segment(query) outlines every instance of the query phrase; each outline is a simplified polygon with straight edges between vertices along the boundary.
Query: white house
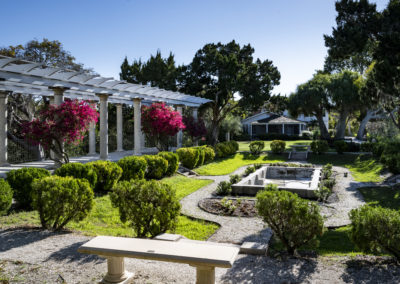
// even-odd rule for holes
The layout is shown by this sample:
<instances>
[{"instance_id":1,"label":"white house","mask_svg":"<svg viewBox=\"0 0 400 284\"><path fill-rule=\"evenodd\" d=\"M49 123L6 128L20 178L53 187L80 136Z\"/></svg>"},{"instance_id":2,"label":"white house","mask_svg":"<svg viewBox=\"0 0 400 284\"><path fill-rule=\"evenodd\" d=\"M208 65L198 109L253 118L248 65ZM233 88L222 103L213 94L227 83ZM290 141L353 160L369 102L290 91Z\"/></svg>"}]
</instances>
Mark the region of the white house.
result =
<instances>
[{"instance_id":1,"label":"white house","mask_svg":"<svg viewBox=\"0 0 400 284\"><path fill-rule=\"evenodd\" d=\"M266 111L262 111L262 112L242 120L242 124L244 133L250 134L251 138L270 133L278 134L295 135L301 135L302 131L307 130L307 124L317 119L314 117L310 117L302 115L295 119L288 117L288 113L286 110L283 115L280 115ZM329 119L327 112L324 117L324 121L327 127Z\"/></svg>"}]
</instances>

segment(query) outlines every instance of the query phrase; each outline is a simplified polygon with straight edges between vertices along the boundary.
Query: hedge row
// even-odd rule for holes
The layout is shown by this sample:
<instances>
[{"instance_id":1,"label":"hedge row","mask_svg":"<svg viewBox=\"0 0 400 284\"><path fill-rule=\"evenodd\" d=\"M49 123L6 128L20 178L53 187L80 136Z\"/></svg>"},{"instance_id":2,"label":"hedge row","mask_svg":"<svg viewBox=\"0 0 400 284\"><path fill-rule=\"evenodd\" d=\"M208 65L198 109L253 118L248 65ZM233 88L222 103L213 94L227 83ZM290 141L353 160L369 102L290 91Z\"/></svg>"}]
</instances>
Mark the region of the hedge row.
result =
<instances>
[{"instance_id":1,"label":"hedge row","mask_svg":"<svg viewBox=\"0 0 400 284\"><path fill-rule=\"evenodd\" d=\"M181 148L177 150L177 154L182 165L187 168L189 169L193 169L202 165L210 162L214 160L216 154L215 153L214 149L210 146L204 145L206 146L204 146Z\"/></svg>"},{"instance_id":2,"label":"hedge row","mask_svg":"<svg viewBox=\"0 0 400 284\"><path fill-rule=\"evenodd\" d=\"M215 145L215 149L216 155L218 158L222 158L235 154L239 149L239 144L235 141L225 141L227 142L222 142Z\"/></svg>"}]
</instances>

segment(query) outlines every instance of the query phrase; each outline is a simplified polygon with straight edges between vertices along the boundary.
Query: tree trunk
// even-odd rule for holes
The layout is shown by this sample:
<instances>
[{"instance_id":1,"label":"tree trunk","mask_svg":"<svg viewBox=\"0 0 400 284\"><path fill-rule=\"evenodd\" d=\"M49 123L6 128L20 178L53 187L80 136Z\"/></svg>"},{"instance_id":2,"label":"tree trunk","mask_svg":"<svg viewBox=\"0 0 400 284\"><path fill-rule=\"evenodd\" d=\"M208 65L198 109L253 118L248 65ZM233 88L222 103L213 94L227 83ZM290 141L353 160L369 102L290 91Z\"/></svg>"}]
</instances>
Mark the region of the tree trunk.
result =
<instances>
[{"instance_id":1,"label":"tree trunk","mask_svg":"<svg viewBox=\"0 0 400 284\"><path fill-rule=\"evenodd\" d=\"M17 137L13 135L9 132L7 132L7 135L8 139L12 140L14 143L22 147L27 151L33 154L36 161L42 161L44 158L44 154L42 150L40 145L32 145L28 144L25 140Z\"/></svg>"},{"instance_id":2,"label":"tree trunk","mask_svg":"<svg viewBox=\"0 0 400 284\"><path fill-rule=\"evenodd\" d=\"M218 142L219 130L219 126L217 122L213 121L212 120L211 130L210 141L209 141L212 146L216 145Z\"/></svg>"},{"instance_id":3,"label":"tree trunk","mask_svg":"<svg viewBox=\"0 0 400 284\"><path fill-rule=\"evenodd\" d=\"M359 140L361 140L363 137L365 130L367 124L371 118L375 115L376 111L377 110L372 110L368 109L366 114L365 116L360 123L360 125L357 134L356 138Z\"/></svg>"},{"instance_id":4,"label":"tree trunk","mask_svg":"<svg viewBox=\"0 0 400 284\"><path fill-rule=\"evenodd\" d=\"M336 132L335 139L344 139L347 122L347 118L349 114L350 113L346 110L342 110L344 111L341 111L336 129Z\"/></svg>"},{"instance_id":5,"label":"tree trunk","mask_svg":"<svg viewBox=\"0 0 400 284\"><path fill-rule=\"evenodd\" d=\"M319 125L321 136L324 139L329 139L329 133L323 120L323 115L321 114L317 114L319 115L316 115L317 120Z\"/></svg>"}]
</instances>

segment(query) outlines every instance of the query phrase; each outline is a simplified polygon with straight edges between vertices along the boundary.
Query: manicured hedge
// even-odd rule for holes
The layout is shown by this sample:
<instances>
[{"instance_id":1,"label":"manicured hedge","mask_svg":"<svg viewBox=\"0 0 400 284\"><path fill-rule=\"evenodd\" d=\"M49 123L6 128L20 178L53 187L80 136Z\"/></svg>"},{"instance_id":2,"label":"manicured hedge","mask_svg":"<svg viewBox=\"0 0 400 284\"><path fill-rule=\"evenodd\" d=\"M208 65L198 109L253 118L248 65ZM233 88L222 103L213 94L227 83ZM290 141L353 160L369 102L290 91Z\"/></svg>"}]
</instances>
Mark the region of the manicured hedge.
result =
<instances>
[{"instance_id":1,"label":"manicured hedge","mask_svg":"<svg viewBox=\"0 0 400 284\"><path fill-rule=\"evenodd\" d=\"M143 155L145 156L141 156L146 160L147 164L147 167L145 175L146 179L161 179L166 173L168 169L168 161L161 156L155 155Z\"/></svg>"},{"instance_id":2,"label":"manicured hedge","mask_svg":"<svg viewBox=\"0 0 400 284\"><path fill-rule=\"evenodd\" d=\"M215 145L215 149L217 157L221 158L229 156L234 154L238 151L239 147L238 143L235 141L225 141L227 142L222 142Z\"/></svg>"},{"instance_id":3,"label":"manicured hedge","mask_svg":"<svg viewBox=\"0 0 400 284\"><path fill-rule=\"evenodd\" d=\"M347 143L343 140L336 140L338 141L334 141L334 146L338 154L342 154L348 150L348 143Z\"/></svg>"},{"instance_id":4,"label":"manicured hedge","mask_svg":"<svg viewBox=\"0 0 400 284\"><path fill-rule=\"evenodd\" d=\"M286 146L286 142L281 140L275 140L271 142L270 147L272 152L276 154L282 154L285 150Z\"/></svg>"},{"instance_id":5,"label":"manicured hedge","mask_svg":"<svg viewBox=\"0 0 400 284\"><path fill-rule=\"evenodd\" d=\"M95 187L97 182L97 175L93 167L93 166L87 164L75 163L68 163L63 165L59 168L54 171L54 175L64 177L68 176L80 179L86 179L94 190Z\"/></svg>"},{"instance_id":6,"label":"manicured hedge","mask_svg":"<svg viewBox=\"0 0 400 284\"><path fill-rule=\"evenodd\" d=\"M196 164L196 167L199 167L203 165L205 160L205 151L203 147L195 147L195 148L199 153L199 158Z\"/></svg>"},{"instance_id":7,"label":"manicured hedge","mask_svg":"<svg viewBox=\"0 0 400 284\"><path fill-rule=\"evenodd\" d=\"M311 142L311 149L314 154L322 154L328 151L329 147L328 142L325 140L315 140Z\"/></svg>"},{"instance_id":8,"label":"manicured hedge","mask_svg":"<svg viewBox=\"0 0 400 284\"><path fill-rule=\"evenodd\" d=\"M12 204L13 191L12 191L11 187L8 183L8 182L3 179L0 179L0 216L7 214L8 211Z\"/></svg>"},{"instance_id":9,"label":"manicured hedge","mask_svg":"<svg viewBox=\"0 0 400 284\"><path fill-rule=\"evenodd\" d=\"M100 160L88 163L88 165L91 165L95 171L97 175L97 182L95 188L95 192L106 192L111 190L112 188L118 181L122 175L122 169L116 163L109 161L105 161Z\"/></svg>"},{"instance_id":10,"label":"manicured hedge","mask_svg":"<svg viewBox=\"0 0 400 284\"><path fill-rule=\"evenodd\" d=\"M117 162L118 166L120 166L122 170L122 175L120 179L121 180L142 179L144 178L146 172L147 166L147 161L143 157L133 156L128 156L121 159Z\"/></svg>"},{"instance_id":11,"label":"manicured hedge","mask_svg":"<svg viewBox=\"0 0 400 284\"><path fill-rule=\"evenodd\" d=\"M197 164L199 159L200 153L196 148L192 147L193 148L179 148L177 151L178 156L180 161L183 166L189 169L194 169Z\"/></svg>"},{"instance_id":12,"label":"manicured hedge","mask_svg":"<svg viewBox=\"0 0 400 284\"><path fill-rule=\"evenodd\" d=\"M162 157L168 161L168 167L166 173L167 176L171 176L177 172L179 165L179 157L177 154L170 152L161 152L157 154Z\"/></svg>"},{"instance_id":13,"label":"manicured hedge","mask_svg":"<svg viewBox=\"0 0 400 284\"><path fill-rule=\"evenodd\" d=\"M205 157L204 162L205 164L213 161L215 157L215 155L216 155L214 150L211 146L207 145L203 145L205 146L200 146L204 148L205 153Z\"/></svg>"},{"instance_id":14,"label":"manicured hedge","mask_svg":"<svg viewBox=\"0 0 400 284\"><path fill-rule=\"evenodd\" d=\"M249 145L249 149L251 154L254 155L260 155L265 146L265 145L264 141L252 141Z\"/></svg>"}]
</instances>

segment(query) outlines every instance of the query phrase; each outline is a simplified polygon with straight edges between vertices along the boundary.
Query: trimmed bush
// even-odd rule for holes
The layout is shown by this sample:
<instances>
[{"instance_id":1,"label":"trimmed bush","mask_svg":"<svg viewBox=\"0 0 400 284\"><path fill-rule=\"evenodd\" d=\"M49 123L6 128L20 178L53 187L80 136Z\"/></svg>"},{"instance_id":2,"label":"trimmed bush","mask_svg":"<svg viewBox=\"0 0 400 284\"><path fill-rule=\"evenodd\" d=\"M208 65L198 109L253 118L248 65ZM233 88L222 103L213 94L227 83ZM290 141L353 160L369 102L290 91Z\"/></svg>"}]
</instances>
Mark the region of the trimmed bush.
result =
<instances>
[{"instance_id":1,"label":"trimmed bush","mask_svg":"<svg viewBox=\"0 0 400 284\"><path fill-rule=\"evenodd\" d=\"M336 140L338 141L334 141L334 146L338 154L342 154L347 151L348 147L347 143L345 141L341 140Z\"/></svg>"},{"instance_id":2,"label":"trimmed bush","mask_svg":"<svg viewBox=\"0 0 400 284\"><path fill-rule=\"evenodd\" d=\"M145 156L141 156L146 160L147 164L147 169L145 175L146 179L161 179L166 173L168 169L168 161L162 157L157 155L143 155Z\"/></svg>"},{"instance_id":3,"label":"trimmed bush","mask_svg":"<svg viewBox=\"0 0 400 284\"><path fill-rule=\"evenodd\" d=\"M256 170L254 166L251 166L247 167L244 173L244 176L247 176L254 172L256 171L254 170Z\"/></svg>"},{"instance_id":4,"label":"trimmed bush","mask_svg":"<svg viewBox=\"0 0 400 284\"><path fill-rule=\"evenodd\" d=\"M322 168L322 179L329 179L332 175L332 164L329 163L325 165Z\"/></svg>"},{"instance_id":5,"label":"trimmed bush","mask_svg":"<svg viewBox=\"0 0 400 284\"><path fill-rule=\"evenodd\" d=\"M198 151L199 155L199 158L196 164L196 167L199 167L203 165L205 160L205 151L203 147L196 147L194 148Z\"/></svg>"},{"instance_id":6,"label":"trimmed bush","mask_svg":"<svg viewBox=\"0 0 400 284\"><path fill-rule=\"evenodd\" d=\"M178 156L180 161L183 166L189 169L194 169L199 159L199 151L193 148L179 148L177 151Z\"/></svg>"},{"instance_id":7,"label":"trimmed bush","mask_svg":"<svg viewBox=\"0 0 400 284\"><path fill-rule=\"evenodd\" d=\"M213 161L215 157L215 152L213 148L211 146L205 145L206 146L201 146L203 147L205 152L205 156L204 163L208 163Z\"/></svg>"},{"instance_id":8,"label":"trimmed bush","mask_svg":"<svg viewBox=\"0 0 400 284\"><path fill-rule=\"evenodd\" d=\"M133 180L129 181L121 181L115 186L110 196L113 206L118 208L120 216L121 222L127 222L130 227L132 227L137 237L141 238L148 237L154 237L169 230L174 230L176 226L178 217L180 212L180 203L176 196L175 190L168 185L158 181L153 180L149 181L141 180Z\"/></svg>"},{"instance_id":9,"label":"trimmed bush","mask_svg":"<svg viewBox=\"0 0 400 284\"><path fill-rule=\"evenodd\" d=\"M39 179L50 176L50 172L48 170L39 168L21 168L23 169L13 170L7 173L7 181L11 187L14 193L14 199L18 202L19 206L25 209L31 209L32 198L31 193L32 195L32 188L31 184L35 179Z\"/></svg>"},{"instance_id":10,"label":"trimmed bush","mask_svg":"<svg viewBox=\"0 0 400 284\"><path fill-rule=\"evenodd\" d=\"M315 140L311 142L311 149L314 154L322 154L328 151L329 147L329 146L326 140Z\"/></svg>"},{"instance_id":11,"label":"trimmed bush","mask_svg":"<svg viewBox=\"0 0 400 284\"><path fill-rule=\"evenodd\" d=\"M13 191L12 191L11 187L8 183L8 182L3 179L0 179L0 216L7 214L8 211L12 204Z\"/></svg>"},{"instance_id":12,"label":"trimmed bush","mask_svg":"<svg viewBox=\"0 0 400 284\"><path fill-rule=\"evenodd\" d=\"M258 213L271 228L286 248L289 254L294 255L297 248L312 241L317 241L315 237L323 235L324 230L324 225L322 216L320 214L318 205L312 202L299 198L297 195L287 191L264 190L257 193L256 206Z\"/></svg>"},{"instance_id":13,"label":"trimmed bush","mask_svg":"<svg viewBox=\"0 0 400 284\"><path fill-rule=\"evenodd\" d=\"M54 171L54 175L64 177L68 176L80 179L86 179L89 183L91 185L92 189L94 189L97 182L97 175L93 167L90 165L78 163L66 163L68 164L64 164L59 168Z\"/></svg>"},{"instance_id":14,"label":"trimmed bush","mask_svg":"<svg viewBox=\"0 0 400 284\"><path fill-rule=\"evenodd\" d=\"M249 145L250 153L253 155L260 155L265 146L265 145L264 141L252 141Z\"/></svg>"},{"instance_id":15,"label":"trimmed bush","mask_svg":"<svg viewBox=\"0 0 400 284\"><path fill-rule=\"evenodd\" d=\"M121 159L117 162L118 166L122 169L122 175L120 179L121 180L142 179L144 178L147 167L147 163L146 161L143 157L133 156L128 156Z\"/></svg>"},{"instance_id":16,"label":"trimmed bush","mask_svg":"<svg viewBox=\"0 0 400 284\"><path fill-rule=\"evenodd\" d=\"M239 147L238 143L235 141L225 141L227 142L222 142L215 145L215 149L217 157L221 158L229 156L234 154L238 151Z\"/></svg>"},{"instance_id":17,"label":"trimmed bush","mask_svg":"<svg viewBox=\"0 0 400 284\"><path fill-rule=\"evenodd\" d=\"M275 184L269 183L271 184L267 184L265 187L265 190L270 191L279 191L278 186Z\"/></svg>"},{"instance_id":18,"label":"trimmed bush","mask_svg":"<svg viewBox=\"0 0 400 284\"><path fill-rule=\"evenodd\" d=\"M272 152L276 154L282 154L285 150L286 146L286 142L281 140L275 140L271 142L270 147Z\"/></svg>"},{"instance_id":19,"label":"trimmed bush","mask_svg":"<svg viewBox=\"0 0 400 284\"><path fill-rule=\"evenodd\" d=\"M177 172L179 165L179 157L177 154L170 152L161 152L157 154L168 161L168 166L167 170L165 174L168 176L171 176Z\"/></svg>"},{"instance_id":20,"label":"trimmed bush","mask_svg":"<svg viewBox=\"0 0 400 284\"><path fill-rule=\"evenodd\" d=\"M388 253L396 257L399 262L400 258L400 211L389 209L365 205L357 209L352 210L349 215L352 222L351 227L351 233L350 235L351 239L356 245L360 249L365 252L382 253Z\"/></svg>"},{"instance_id":21,"label":"trimmed bush","mask_svg":"<svg viewBox=\"0 0 400 284\"><path fill-rule=\"evenodd\" d=\"M233 149L235 153L236 152L239 150L239 146L238 142L237 142L233 140L226 142L229 143Z\"/></svg>"},{"instance_id":22,"label":"trimmed bush","mask_svg":"<svg viewBox=\"0 0 400 284\"><path fill-rule=\"evenodd\" d=\"M253 165L253 166L256 170L259 169L264 165L260 163L256 163L254 164Z\"/></svg>"},{"instance_id":23,"label":"trimmed bush","mask_svg":"<svg viewBox=\"0 0 400 284\"><path fill-rule=\"evenodd\" d=\"M110 191L113 187L118 181L122 175L122 169L116 163L109 161L105 161L100 160L92 162L86 164L92 166L95 171L97 175L97 182L95 188L95 192L105 192Z\"/></svg>"},{"instance_id":24,"label":"trimmed bush","mask_svg":"<svg viewBox=\"0 0 400 284\"><path fill-rule=\"evenodd\" d=\"M365 142L360 145L360 150L363 152L374 152L374 148L377 143L369 142Z\"/></svg>"},{"instance_id":25,"label":"trimmed bush","mask_svg":"<svg viewBox=\"0 0 400 284\"><path fill-rule=\"evenodd\" d=\"M216 194L220 196L228 195L231 194L232 190L231 187L231 183L227 181L223 181L219 183L216 190Z\"/></svg>"},{"instance_id":26,"label":"trimmed bush","mask_svg":"<svg viewBox=\"0 0 400 284\"><path fill-rule=\"evenodd\" d=\"M239 182L241 179L239 175L235 174L236 175L230 175L230 180L229 180L231 184L235 184Z\"/></svg>"},{"instance_id":27,"label":"trimmed bush","mask_svg":"<svg viewBox=\"0 0 400 284\"><path fill-rule=\"evenodd\" d=\"M32 193L34 209L38 211L42 227L46 229L60 230L64 227L71 221L81 221L88 215L93 206L93 191L88 181L84 179L75 179L72 177L66 177L52 176L50 177L46 177L40 180L35 180L32 184L33 191Z\"/></svg>"},{"instance_id":28,"label":"trimmed bush","mask_svg":"<svg viewBox=\"0 0 400 284\"><path fill-rule=\"evenodd\" d=\"M395 141L397 142L389 142L385 144L384 149L380 158L380 162L384 164L384 165L388 167L389 171L395 174L399 174L400 172L400 151L399 153L400 146L400 142Z\"/></svg>"}]
</instances>

